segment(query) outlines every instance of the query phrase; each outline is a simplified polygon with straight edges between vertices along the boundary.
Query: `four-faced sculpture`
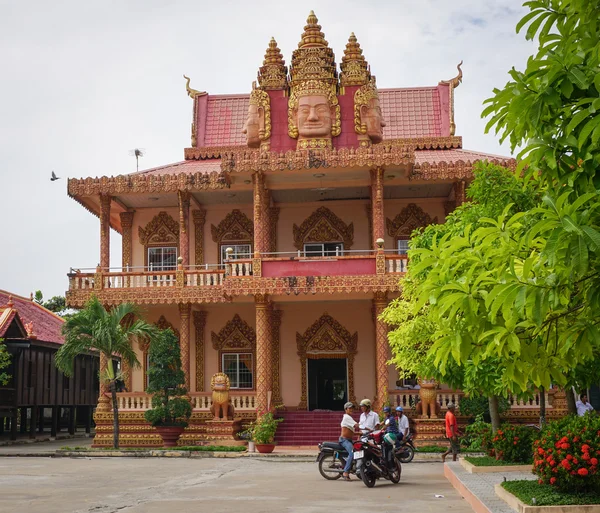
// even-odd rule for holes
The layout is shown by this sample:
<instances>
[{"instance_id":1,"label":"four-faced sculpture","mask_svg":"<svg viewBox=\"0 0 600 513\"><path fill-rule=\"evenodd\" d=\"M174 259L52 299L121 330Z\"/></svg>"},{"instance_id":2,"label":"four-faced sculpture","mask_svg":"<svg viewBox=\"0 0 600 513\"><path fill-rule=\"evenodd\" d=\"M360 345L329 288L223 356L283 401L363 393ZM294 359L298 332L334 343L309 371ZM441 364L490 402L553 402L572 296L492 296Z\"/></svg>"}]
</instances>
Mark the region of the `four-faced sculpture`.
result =
<instances>
[{"instance_id":1,"label":"four-faced sculpture","mask_svg":"<svg viewBox=\"0 0 600 513\"><path fill-rule=\"evenodd\" d=\"M247 145L251 148L260 148L262 144L270 138L271 132L270 109L270 98L266 91L256 88L256 84L254 81L252 92L250 96L247 118L242 131L246 135Z\"/></svg>"}]
</instances>

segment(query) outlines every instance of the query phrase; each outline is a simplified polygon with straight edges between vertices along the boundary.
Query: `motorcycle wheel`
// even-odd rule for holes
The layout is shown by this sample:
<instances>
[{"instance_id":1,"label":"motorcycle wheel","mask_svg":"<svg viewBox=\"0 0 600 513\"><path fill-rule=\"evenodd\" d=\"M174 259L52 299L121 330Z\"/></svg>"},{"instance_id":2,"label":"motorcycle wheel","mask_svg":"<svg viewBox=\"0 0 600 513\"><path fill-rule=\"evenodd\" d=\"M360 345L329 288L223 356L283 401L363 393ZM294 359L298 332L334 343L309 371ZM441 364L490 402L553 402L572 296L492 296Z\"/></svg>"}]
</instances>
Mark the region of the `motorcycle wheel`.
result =
<instances>
[{"instance_id":1,"label":"motorcycle wheel","mask_svg":"<svg viewBox=\"0 0 600 513\"><path fill-rule=\"evenodd\" d=\"M402 452L400 457L399 458L402 463L408 463L412 461L414 457L414 449L409 445L407 445L402 448Z\"/></svg>"},{"instance_id":2,"label":"motorcycle wheel","mask_svg":"<svg viewBox=\"0 0 600 513\"><path fill-rule=\"evenodd\" d=\"M395 484L399 483L401 478L401 465L400 461L396 460L395 459L395 464L396 468L392 471L390 473L390 481Z\"/></svg>"},{"instance_id":3,"label":"motorcycle wheel","mask_svg":"<svg viewBox=\"0 0 600 513\"><path fill-rule=\"evenodd\" d=\"M369 488L371 488L375 486L376 480L376 475L372 472L367 470L366 468L362 468L361 473L361 477L365 485Z\"/></svg>"},{"instance_id":4,"label":"motorcycle wheel","mask_svg":"<svg viewBox=\"0 0 600 513\"><path fill-rule=\"evenodd\" d=\"M318 467L320 473L325 479L330 480L336 480L341 478L343 469L344 467L341 460L337 458L332 454L326 454L320 461Z\"/></svg>"}]
</instances>

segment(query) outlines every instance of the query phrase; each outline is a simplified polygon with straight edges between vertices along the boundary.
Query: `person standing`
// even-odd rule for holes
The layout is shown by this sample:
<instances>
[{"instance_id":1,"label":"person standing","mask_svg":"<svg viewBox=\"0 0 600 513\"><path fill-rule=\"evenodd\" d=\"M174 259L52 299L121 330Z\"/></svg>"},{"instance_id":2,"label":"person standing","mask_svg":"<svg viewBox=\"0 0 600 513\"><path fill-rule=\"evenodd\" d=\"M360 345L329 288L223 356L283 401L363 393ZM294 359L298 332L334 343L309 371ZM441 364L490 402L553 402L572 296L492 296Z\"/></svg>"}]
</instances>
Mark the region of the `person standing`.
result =
<instances>
[{"instance_id":1,"label":"person standing","mask_svg":"<svg viewBox=\"0 0 600 513\"><path fill-rule=\"evenodd\" d=\"M594 408L588 401L587 393L586 395L585 393L580 396L580 401L579 399L576 403L577 413L578 416L584 416L587 412L592 411L594 411Z\"/></svg>"},{"instance_id":2,"label":"person standing","mask_svg":"<svg viewBox=\"0 0 600 513\"><path fill-rule=\"evenodd\" d=\"M359 427L358 425L352 416L354 406L352 402L347 402L344 406L345 413L343 416L341 423L341 432L339 440L340 445L342 445L348 454L342 476L342 479L346 481L350 481L349 472L352 466L353 456L353 439L355 432Z\"/></svg>"},{"instance_id":3,"label":"person standing","mask_svg":"<svg viewBox=\"0 0 600 513\"><path fill-rule=\"evenodd\" d=\"M360 416L359 423L360 428L362 433L366 434L371 432L379 428L380 424L379 415L375 412L371 410L371 401L368 399L363 399L360 403L361 410L362 412Z\"/></svg>"},{"instance_id":4,"label":"person standing","mask_svg":"<svg viewBox=\"0 0 600 513\"><path fill-rule=\"evenodd\" d=\"M445 422L446 436L450 443L450 448L446 452L442 454L442 462L445 462L446 456L452 452L453 457L453 461L456 461L460 448L458 436L458 427L455 412L455 405L451 401L447 406L448 410L445 417Z\"/></svg>"}]
</instances>

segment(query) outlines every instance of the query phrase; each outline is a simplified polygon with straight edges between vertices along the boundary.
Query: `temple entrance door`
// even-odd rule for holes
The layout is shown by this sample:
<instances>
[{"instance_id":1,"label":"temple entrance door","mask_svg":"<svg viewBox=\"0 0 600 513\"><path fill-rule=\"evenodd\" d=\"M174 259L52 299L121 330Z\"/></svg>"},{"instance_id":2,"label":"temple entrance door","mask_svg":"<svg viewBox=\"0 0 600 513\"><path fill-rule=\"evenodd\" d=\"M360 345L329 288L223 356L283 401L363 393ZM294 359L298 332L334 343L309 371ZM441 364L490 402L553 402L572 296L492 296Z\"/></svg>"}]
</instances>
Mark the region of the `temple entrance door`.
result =
<instances>
[{"instance_id":1,"label":"temple entrance door","mask_svg":"<svg viewBox=\"0 0 600 513\"><path fill-rule=\"evenodd\" d=\"M308 362L308 382L309 410L321 409L328 410L343 411L343 404L348 401L347 364L347 358L312 359L309 355Z\"/></svg>"}]
</instances>

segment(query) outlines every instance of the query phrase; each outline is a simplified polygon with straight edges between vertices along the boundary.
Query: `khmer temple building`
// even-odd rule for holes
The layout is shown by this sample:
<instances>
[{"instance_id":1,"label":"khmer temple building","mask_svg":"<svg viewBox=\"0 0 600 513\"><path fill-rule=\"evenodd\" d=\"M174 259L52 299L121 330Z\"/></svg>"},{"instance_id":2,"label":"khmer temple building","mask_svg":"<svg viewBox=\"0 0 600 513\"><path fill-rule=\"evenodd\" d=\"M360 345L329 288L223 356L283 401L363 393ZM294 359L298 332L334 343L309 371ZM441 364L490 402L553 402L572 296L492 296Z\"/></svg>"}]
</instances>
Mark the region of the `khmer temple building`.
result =
<instances>
[{"instance_id":1,"label":"khmer temple building","mask_svg":"<svg viewBox=\"0 0 600 513\"><path fill-rule=\"evenodd\" d=\"M459 65L457 76L426 87L380 89L355 34L351 34L338 62L315 16L311 11L297 47L285 61L275 39L270 39L261 65L257 55L258 78L246 77L248 89L239 95L218 95L192 89L187 76L186 89L193 102L190 146L184 149L184 161L126 175L68 180L68 195L100 219L100 255L97 269L70 271L67 304L81 308L93 293L108 307L128 300L144 307L148 321L173 329L179 338L186 381L194 414L180 443L187 444L222 436L211 420L211 377L219 371L229 375L235 418L248 419L273 406L282 406L283 415L311 415L317 410L341 410L345 401L371 398L377 410L386 402L410 406L418 390L407 389L389 364L388 327L377 318L390 301L401 294L399 280L407 268L407 251L412 230L443 221L462 202L476 162L486 160L512 168L516 163L511 159L464 149L454 121L454 94L463 77ZM142 368L127 370L126 391L119 394L122 445L161 445L159 436L142 418L151 401L146 393L147 347L135 345ZM95 445L112 444L112 421L105 389L100 390ZM109 229L122 234L122 262L109 262ZM430 392L438 410L461 394L443 387ZM281 426L280 443L314 443L312 437L285 432L286 421ZM514 402L514 409L525 412L536 408L534 402ZM423 436L440 428L434 411L430 426L422 429Z\"/></svg>"}]
</instances>

